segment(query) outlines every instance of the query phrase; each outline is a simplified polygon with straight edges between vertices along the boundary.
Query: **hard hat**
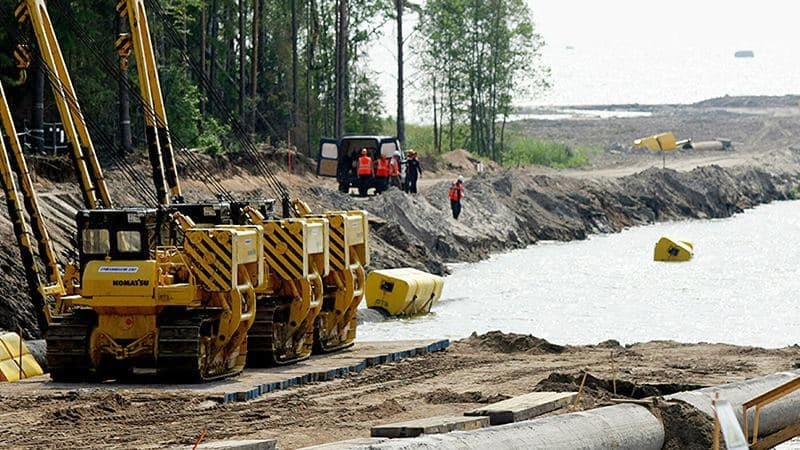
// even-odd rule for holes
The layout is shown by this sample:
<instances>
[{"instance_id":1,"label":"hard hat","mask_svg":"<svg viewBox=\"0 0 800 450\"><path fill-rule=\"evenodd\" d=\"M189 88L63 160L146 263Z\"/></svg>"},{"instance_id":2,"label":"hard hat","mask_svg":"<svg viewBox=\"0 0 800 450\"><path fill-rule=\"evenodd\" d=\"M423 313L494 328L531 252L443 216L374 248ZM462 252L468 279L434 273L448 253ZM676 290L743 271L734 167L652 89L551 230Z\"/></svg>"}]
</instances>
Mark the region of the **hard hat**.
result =
<instances>
[{"instance_id":1,"label":"hard hat","mask_svg":"<svg viewBox=\"0 0 800 450\"><path fill-rule=\"evenodd\" d=\"M460 182L464 182L464 178L463 175L459 175L457 179Z\"/></svg>"},{"instance_id":2,"label":"hard hat","mask_svg":"<svg viewBox=\"0 0 800 450\"><path fill-rule=\"evenodd\" d=\"M396 150L395 152L394 150L393 156L400 156L400 152Z\"/></svg>"},{"instance_id":3,"label":"hard hat","mask_svg":"<svg viewBox=\"0 0 800 450\"><path fill-rule=\"evenodd\" d=\"M368 154L367 153L367 149L366 148L362 148L361 150L361 154L364 155Z\"/></svg>"}]
</instances>

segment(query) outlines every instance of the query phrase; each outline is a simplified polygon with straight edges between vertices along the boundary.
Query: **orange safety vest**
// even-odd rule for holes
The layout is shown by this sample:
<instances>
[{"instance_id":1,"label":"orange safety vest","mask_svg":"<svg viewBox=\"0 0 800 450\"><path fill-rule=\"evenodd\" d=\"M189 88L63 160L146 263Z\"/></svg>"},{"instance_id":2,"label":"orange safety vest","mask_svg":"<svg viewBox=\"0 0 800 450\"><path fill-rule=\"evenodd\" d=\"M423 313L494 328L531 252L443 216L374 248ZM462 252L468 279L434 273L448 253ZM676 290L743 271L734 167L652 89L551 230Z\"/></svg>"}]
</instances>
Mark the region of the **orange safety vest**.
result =
<instances>
[{"instance_id":1,"label":"orange safety vest","mask_svg":"<svg viewBox=\"0 0 800 450\"><path fill-rule=\"evenodd\" d=\"M399 166L399 162L398 158L394 157L390 160L390 176L398 176L400 173Z\"/></svg>"},{"instance_id":2,"label":"orange safety vest","mask_svg":"<svg viewBox=\"0 0 800 450\"><path fill-rule=\"evenodd\" d=\"M453 183L449 189L449 194L448 192L449 199L454 201L458 201L461 199L463 190L463 186L456 182L453 182Z\"/></svg>"},{"instance_id":3,"label":"orange safety vest","mask_svg":"<svg viewBox=\"0 0 800 450\"><path fill-rule=\"evenodd\" d=\"M370 156L360 156L358 162L357 175L361 176L364 175L372 175L372 162Z\"/></svg>"},{"instance_id":4,"label":"orange safety vest","mask_svg":"<svg viewBox=\"0 0 800 450\"><path fill-rule=\"evenodd\" d=\"M390 164L388 160L384 158L377 160L376 177L388 177L390 170Z\"/></svg>"}]
</instances>

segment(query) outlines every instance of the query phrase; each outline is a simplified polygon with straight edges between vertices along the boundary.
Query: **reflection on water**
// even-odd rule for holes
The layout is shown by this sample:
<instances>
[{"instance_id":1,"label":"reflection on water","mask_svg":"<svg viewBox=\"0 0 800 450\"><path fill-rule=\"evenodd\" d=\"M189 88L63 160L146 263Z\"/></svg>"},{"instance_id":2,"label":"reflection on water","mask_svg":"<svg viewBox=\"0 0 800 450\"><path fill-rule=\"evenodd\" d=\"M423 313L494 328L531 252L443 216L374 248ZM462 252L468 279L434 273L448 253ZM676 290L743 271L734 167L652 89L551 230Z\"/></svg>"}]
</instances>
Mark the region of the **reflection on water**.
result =
<instances>
[{"instance_id":1,"label":"reflection on water","mask_svg":"<svg viewBox=\"0 0 800 450\"><path fill-rule=\"evenodd\" d=\"M634 228L615 234L594 236L587 240L567 243L540 243L526 249L495 256L481 263L453 265L453 274L446 277L442 301L434 306L434 313L425 317L364 324L358 328L359 339L372 340L431 338L462 338L474 332L483 333L493 330L531 334L559 344L594 344L611 338L626 343L659 339L670 339L685 342L720 342L767 347L782 347L800 342L800 315L794 308L800 280L797 276L797 262L800 249L800 201L764 205L729 219L679 222ZM695 257L687 263L659 263L652 260L653 246L663 234L693 241Z\"/></svg>"}]
</instances>

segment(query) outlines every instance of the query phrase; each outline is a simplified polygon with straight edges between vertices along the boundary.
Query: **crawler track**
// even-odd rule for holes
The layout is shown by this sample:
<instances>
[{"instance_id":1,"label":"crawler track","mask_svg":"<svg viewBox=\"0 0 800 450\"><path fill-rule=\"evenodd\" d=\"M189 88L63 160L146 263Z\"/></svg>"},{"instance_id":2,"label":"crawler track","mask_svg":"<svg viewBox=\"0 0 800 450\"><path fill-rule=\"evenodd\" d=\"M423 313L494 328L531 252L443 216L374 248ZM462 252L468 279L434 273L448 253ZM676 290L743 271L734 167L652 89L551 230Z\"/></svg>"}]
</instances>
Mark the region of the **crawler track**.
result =
<instances>
[{"instance_id":1,"label":"crawler track","mask_svg":"<svg viewBox=\"0 0 800 450\"><path fill-rule=\"evenodd\" d=\"M49 326L46 337L47 349L47 362L51 378L55 381L64 382L79 382L90 378L92 374L92 369L88 351L91 331L96 321L94 314L88 311L75 310L60 317Z\"/></svg>"}]
</instances>

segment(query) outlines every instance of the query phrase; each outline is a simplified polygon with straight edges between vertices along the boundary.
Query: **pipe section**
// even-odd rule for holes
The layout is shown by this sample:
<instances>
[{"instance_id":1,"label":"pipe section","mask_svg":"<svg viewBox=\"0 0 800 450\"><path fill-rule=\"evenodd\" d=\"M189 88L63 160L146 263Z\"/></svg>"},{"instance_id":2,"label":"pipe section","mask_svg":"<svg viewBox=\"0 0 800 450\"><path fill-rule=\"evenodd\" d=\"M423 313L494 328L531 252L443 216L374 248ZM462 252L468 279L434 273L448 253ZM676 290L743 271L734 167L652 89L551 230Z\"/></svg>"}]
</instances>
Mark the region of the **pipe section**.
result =
<instances>
[{"instance_id":1,"label":"pipe section","mask_svg":"<svg viewBox=\"0 0 800 450\"><path fill-rule=\"evenodd\" d=\"M730 401L739 422L743 426L742 404L766 392L800 376L800 371L787 371L745 381L678 393L665 397L667 401L679 400L687 403L711 417L714 415L712 402L717 392L720 399ZM760 415L759 436L766 436L793 424L800 422L800 391L796 391L781 399L769 404L761 409ZM752 429L755 408L751 408L748 412L749 435L752 436Z\"/></svg>"},{"instance_id":2,"label":"pipe section","mask_svg":"<svg viewBox=\"0 0 800 450\"><path fill-rule=\"evenodd\" d=\"M349 448L376 449L476 449L509 450L513 449L586 450L601 449L634 450L661 450L665 438L662 423L645 408L637 405L622 404L581 412L550 416L533 420L463 432L452 432L445 434L423 436L411 439L394 439L361 447L357 446Z\"/></svg>"}]
</instances>

